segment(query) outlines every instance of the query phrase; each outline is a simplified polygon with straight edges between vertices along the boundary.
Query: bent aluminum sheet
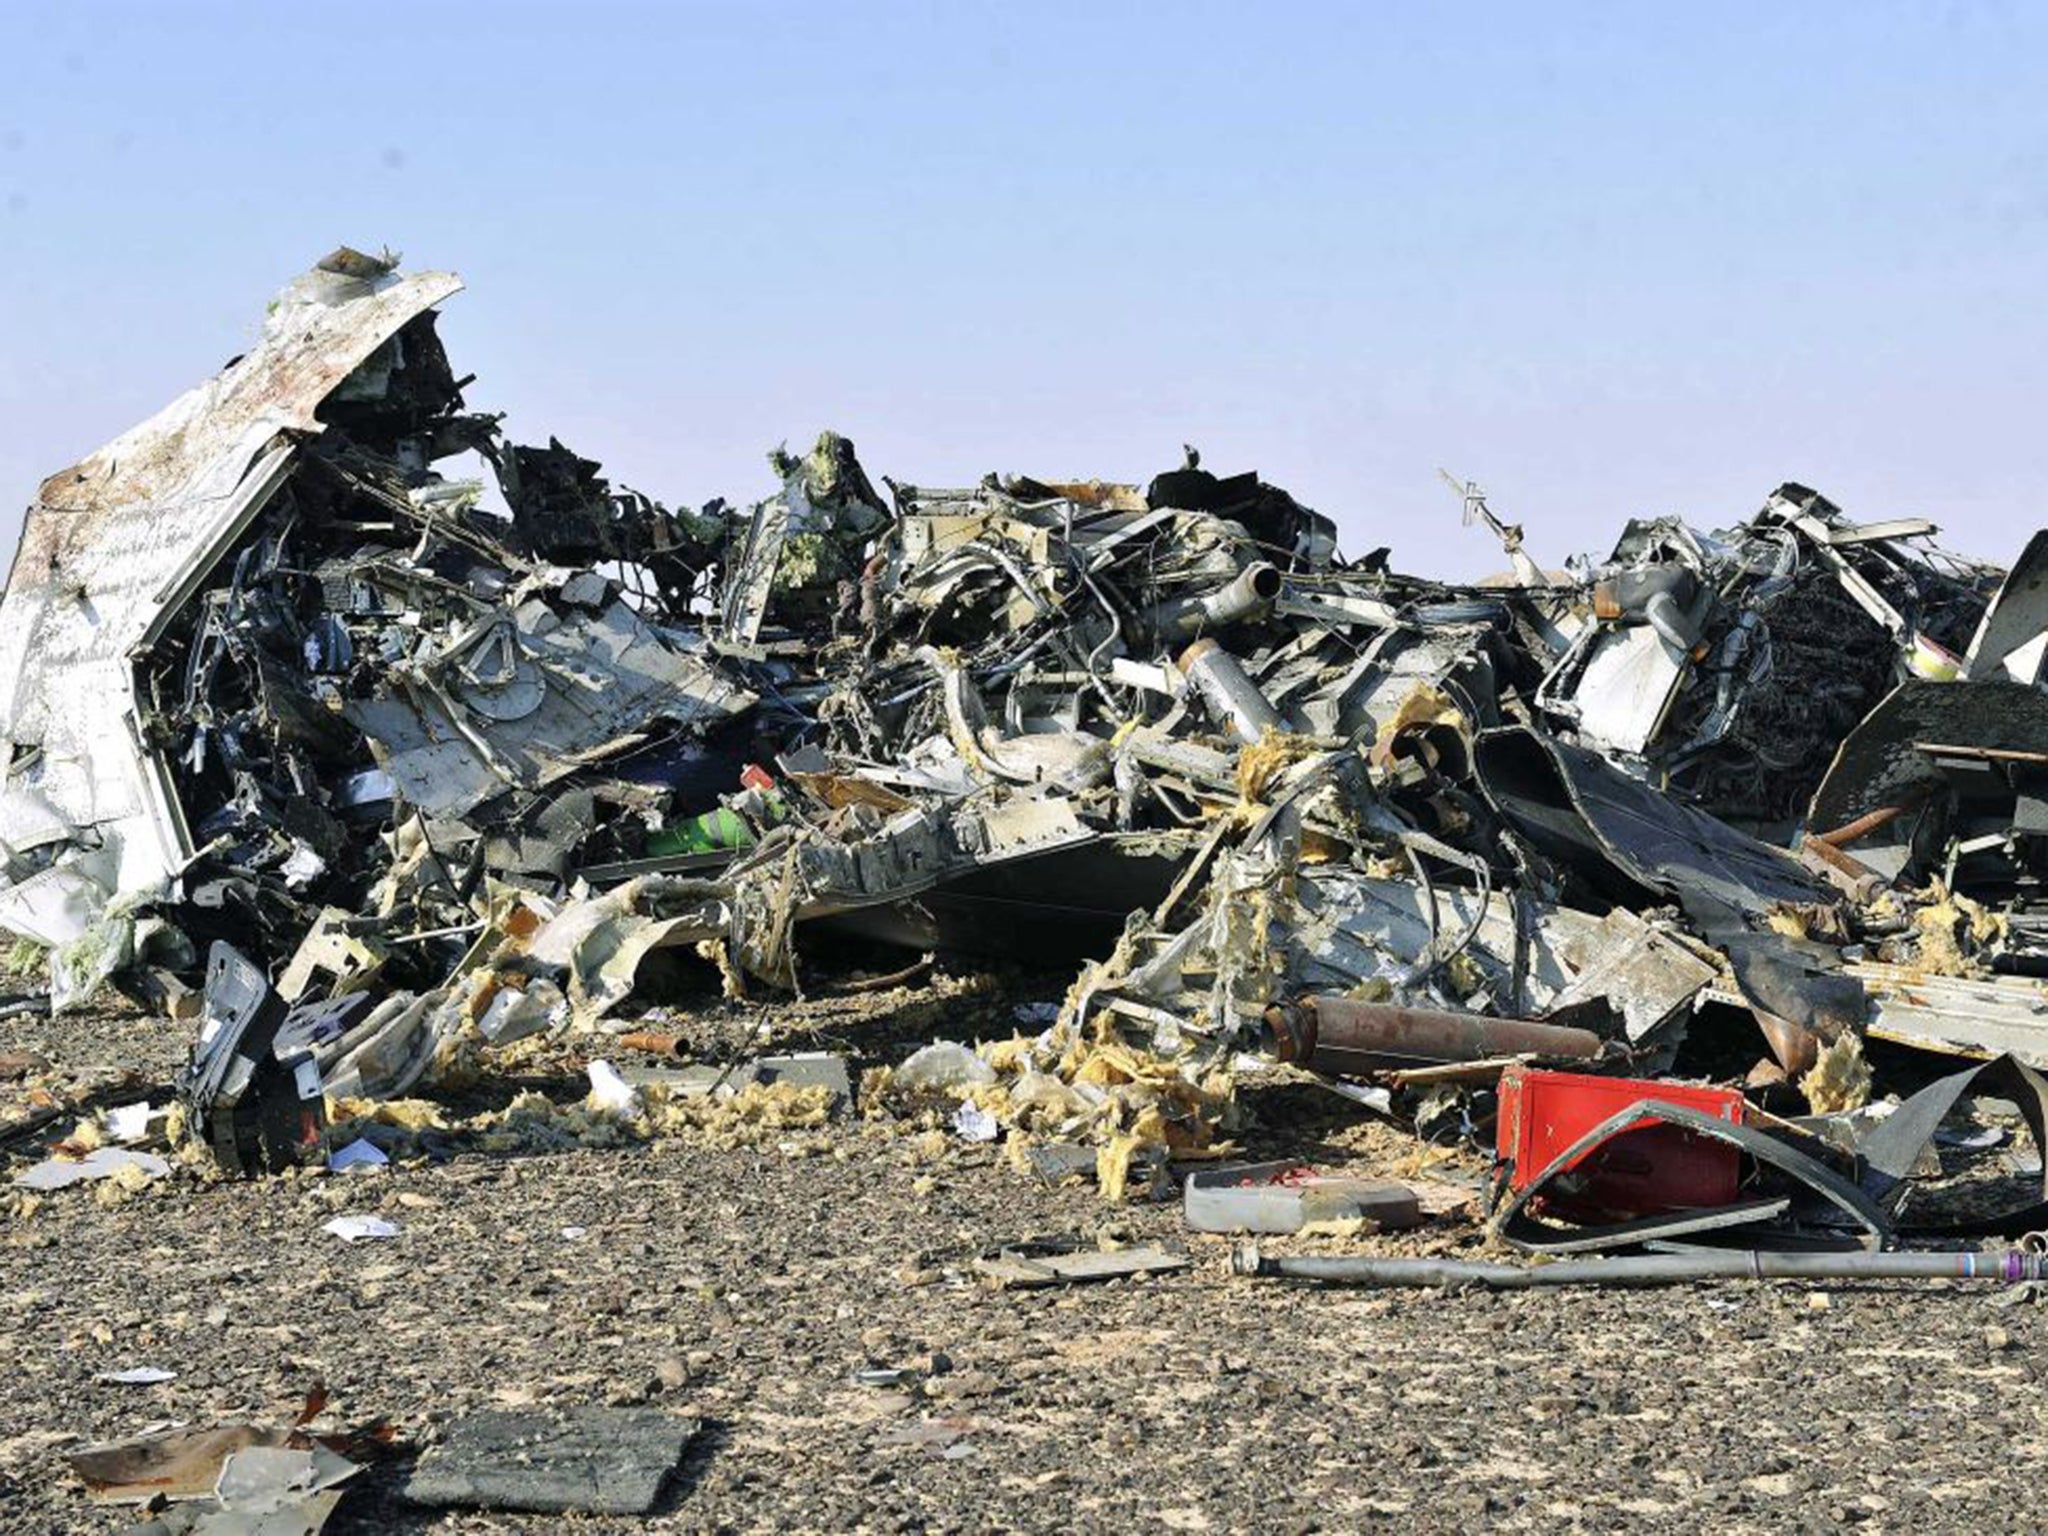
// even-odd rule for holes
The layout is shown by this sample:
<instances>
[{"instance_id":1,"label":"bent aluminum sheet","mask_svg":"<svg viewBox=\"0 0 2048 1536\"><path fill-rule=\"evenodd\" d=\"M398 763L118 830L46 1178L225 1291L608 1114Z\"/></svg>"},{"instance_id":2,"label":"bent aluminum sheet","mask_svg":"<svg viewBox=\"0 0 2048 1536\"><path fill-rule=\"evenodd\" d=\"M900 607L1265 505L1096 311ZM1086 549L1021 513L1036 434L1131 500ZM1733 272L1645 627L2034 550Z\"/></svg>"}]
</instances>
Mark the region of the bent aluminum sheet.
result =
<instances>
[{"instance_id":1,"label":"bent aluminum sheet","mask_svg":"<svg viewBox=\"0 0 2048 1536\"><path fill-rule=\"evenodd\" d=\"M1915 968L1863 960L1845 968L1863 984L1870 1005L1869 1036L1947 1055L1987 1059L2008 1053L2030 1066L2048 1068L2048 984L2026 976L2005 976L1976 978L1943 976Z\"/></svg>"},{"instance_id":2,"label":"bent aluminum sheet","mask_svg":"<svg viewBox=\"0 0 2048 1536\"><path fill-rule=\"evenodd\" d=\"M689 727L729 717L753 705L755 697L701 658L675 647L620 601L599 615L560 623L543 608L522 611L517 643L522 661L531 661L537 685L522 715L495 718L458 690L419 685L346 706L345 716L373 742L381 764L405 799L436 816L457 816L508 787L538 788L571 771L598 749L627 740L658 718Z\"/></svg>"},{"instance_id":3,"label":"bent aluminum sheet","mask_svg":"<svg viewBox=\"0 0 2048 1536\"><path fill-rule=\"evenodd\" d=\"M318 433L320 404L410 320L461 290L461 281L448 272L362 277L317 268L291 284L271 307L258 342L244 355L143 423L44 483L26 519L0 610L0 739L41 753L16 781L37 788L80 829L96 829L118 856L116 888L139 889L172 874L189 852L183 828L138 734L129 654L184 598L283 482L295 451L281 432Z\"/></svg>"}]
</instances>

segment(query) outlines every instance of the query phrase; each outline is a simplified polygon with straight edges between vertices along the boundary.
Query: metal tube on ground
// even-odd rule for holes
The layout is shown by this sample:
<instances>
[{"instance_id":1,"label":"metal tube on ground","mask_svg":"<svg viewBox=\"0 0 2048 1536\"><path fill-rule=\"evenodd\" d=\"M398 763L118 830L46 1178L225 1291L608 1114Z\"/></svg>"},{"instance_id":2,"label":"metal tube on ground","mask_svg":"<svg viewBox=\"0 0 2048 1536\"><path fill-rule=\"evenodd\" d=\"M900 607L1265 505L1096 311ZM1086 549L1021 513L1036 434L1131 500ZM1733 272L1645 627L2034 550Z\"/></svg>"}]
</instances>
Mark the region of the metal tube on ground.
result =
<instances>
[{"instance_id":1,"label":"metal tube on ground","mask_svg":"<svg viewBox=\"0 0 2048 1536\"><path fill-rule=\"evenodd\" d=\"M1590 1031L1529 1021L1368 1002L1332 995L1315 995L1271 1006L1264 1012L1268 1049L1277 1057L1312 1070L1341 1074L1375 1070L1391 1056L1412 1061L1459 1062L1528 1054L1586 1059L1599 1056L1604 1042Z\"/></svg>"},{"instance_id":2,"label":"metal tube on ground","mask_svg":"<svg viewBox=\"0 0 2048 1536\"><path fill-rule=\"evenodd\" d=\"M1243 668L1237 659L1212 639L1200 639L1189 646L1180 654L1176 665L1197 692L1211 716L1248 743L1260 740L1267 731L1285 729L1285 721Z\"/></svg>"},{"instance_id":3,"label":"metal tube on ground","mask_svg":"<svg viewBox=\"0 0 2048 1536\"><path fill-rule=\"evenodd\" d=\"M693 1054L689 1043L682 1035L657 1032L632 1032L618 1036L616 1042L620 1048L648 1054L677 1057L687 1057Z\"/></svg>"},{"instance_id":4,"label":"metal tube on ground","mask_svg":"<svg viewBox=\"0 0 2048 1536\"><path fill-rule=\"evenodd\" d=\"M1729 1279L1961 1279L2016 1284L2048 1277L2048 1257L2010 1249L1939 1253L1846 1251L1834 1252L1717 1251L1573 1260L1527 1266L1458 1260L1356 1258L1332 1256L1266 1256L1255 1243L1245 1243L1232 1254L1235 1273L1278 1276L1365 1287L1434 1287L1477 1285L1499 1290L1600 1285L1658 1285Z\"/></svg>"},{"instance_id":5,"label":"metal tube on ground","mask_svg":"<svg viewBox=\"0 0 2048 1536\"><path fill-rule=\"evenodd\" d=\"M1209 592L1157 604L1150 612L1150 621L1156 633L1164 639L1193 637L1207 630L1263 615L1280 595L1283 583L1280 571L1269 562L1256 562L1244 568L1233 580Z\"/></svg>"}]
</instances>

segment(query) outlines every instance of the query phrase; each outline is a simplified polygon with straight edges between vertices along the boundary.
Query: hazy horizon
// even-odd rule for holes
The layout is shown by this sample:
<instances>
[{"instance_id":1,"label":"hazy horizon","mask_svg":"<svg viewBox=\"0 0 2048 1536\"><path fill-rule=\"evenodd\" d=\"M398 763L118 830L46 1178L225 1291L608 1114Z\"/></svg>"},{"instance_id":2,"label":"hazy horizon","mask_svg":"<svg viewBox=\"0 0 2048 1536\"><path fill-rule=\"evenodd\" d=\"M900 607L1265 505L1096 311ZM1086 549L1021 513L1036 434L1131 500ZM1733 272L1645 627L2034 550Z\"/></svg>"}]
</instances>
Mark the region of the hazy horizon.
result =
<instances>
[{"instance_id":1,"label":"hazy horizon","mask_svg":"<svg viewBox=\"0 0 2048 1536\"><path fill-rule=\"evenodd\" d=\"M2003 6L1437 9L982 7L357 6L348 12L27 2L0 15L0 539L8 553L37 482L143 418L247 345L273 292L338 243L402 250L408 269L454 268L470 288L446 307L441 329L475 408L506 411L515 438L556 437L667 503L766 495L765 450L833 426L854 439L872 476L961 484L990 471L1144 481L1194 443L1219 472L1253 468L1337 520L1350 554L1387 544L1401 568L1471 578L1503 563L1484 530L1464 530L1437 466L1483 482L1544 564L1608 546L1625 516L1677 512L1709 527L1747 517L1782 480L1812 484L1858 518L1926 514L1961 551L2008 560L2048 503L2048 443L2035 425L2048 333L2034 290L2048 249L2048 137L2038 105L2048 14Z\"/></svg>"}]
</instances>

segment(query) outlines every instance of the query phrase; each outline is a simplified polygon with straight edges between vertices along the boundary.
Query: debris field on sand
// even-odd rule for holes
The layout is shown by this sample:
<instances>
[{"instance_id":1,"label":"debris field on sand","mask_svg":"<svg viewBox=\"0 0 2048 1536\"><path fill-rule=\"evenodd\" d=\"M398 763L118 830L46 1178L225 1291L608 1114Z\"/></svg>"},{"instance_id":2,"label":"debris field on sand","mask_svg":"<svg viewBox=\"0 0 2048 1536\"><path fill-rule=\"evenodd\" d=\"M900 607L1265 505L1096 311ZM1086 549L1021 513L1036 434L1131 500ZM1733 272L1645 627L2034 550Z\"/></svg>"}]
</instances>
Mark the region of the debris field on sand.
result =
<instances>
[{"instance_id":1,"label":"debris field on sand","mask_svg":"<svg viewBox=\"0 0 2048 1536\"><path fill-rule=\"evenodd\" d=\"M1984 1282L2026 1299L2048 1278L2048 529L2003 565L1946 551L1921 517L1862 522L1796 483L1711 531L1676 517L1626 520L1611 549L1544 568L1473 483L1450 480L1465 520L1500 542L1506 572L1450 584L1338 551L1337 524L1254 473L1216 474L1194 452L1144 483L1002 473L953 488L871 477L844 436L774 453L760 500L672 507L620 486L562 442L514 443L443 352L435 316L461 283L342 248L283 290L245 355L36 492L0 605L0 926L18 938L0 1049L0 1130L17 1241L81 1203L112 1218L152 1200L358 1190L528 1155L697 1154L957 1171L1065 1200L1065 1230L984 1230L953 1251L889 1261L1007 1301L1219 1284L1574 1290L1773 1279ZM81 1497L145 1506L146 1530L315 1530L354 1502L640 1517L683 1499L720 1442L715 1410L594 1399L481 1405L432 1428L340 1427L312 1403L295 1421L161 1425L68 1454ZM116 995L174 1044L86 1082L31 1046L44 1022L100 1019ZM317 1240L370 1266L434 1216L368 1195L322 1205ZM177 1375L144 1360L97 1376L101 1390L165 1388ZM938 1377L882 1359L851 1379L879 1395ZM967 1456L976 1430L913 1426L921 1454Z\"/></svg>"}]
</instances>

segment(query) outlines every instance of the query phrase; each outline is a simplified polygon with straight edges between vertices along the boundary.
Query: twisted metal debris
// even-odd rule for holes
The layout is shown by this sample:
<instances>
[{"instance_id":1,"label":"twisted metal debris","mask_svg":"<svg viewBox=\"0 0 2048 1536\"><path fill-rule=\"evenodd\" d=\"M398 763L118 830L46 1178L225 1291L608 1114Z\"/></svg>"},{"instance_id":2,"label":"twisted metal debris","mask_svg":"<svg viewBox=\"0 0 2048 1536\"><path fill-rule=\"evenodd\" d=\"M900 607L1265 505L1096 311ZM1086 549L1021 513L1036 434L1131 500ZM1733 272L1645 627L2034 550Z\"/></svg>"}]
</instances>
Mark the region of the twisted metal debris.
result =
<instances>
[{"instance_id":1,"label":"twisted metal debris","mask_svg":"<svg viewBox=\"0 0 2048 1536\"><path fill-rule=\"evenodd\" d=\"M643 963L658 950L700 954L736 992L803 988L806 933L826 927L913 950L1067 955L1079 973L1054 1026L1009 1060L1011 1111L1053 1129L1089 1123L1119 1188L1134 1148L1200 1146L1217 1121L1216 1070L1325 998L1567 1029L1612 1070L1666 1071L1689 1050L1753 1061L1752 1086L1801 1082L1863 1037L2048 1064L2041 977L2048 972L2044 534L2005 572L1940 550L1923 519L1857 524L1814 490L1784 484L1747 520L1711 533L1674 518L1628 521L1610 554L1545 571L1475 486L1453 481L1468 516L1499 535L1512 570L1481 584L1446 584L1338 553L1336 524L1254 474L1215 475L1195 454L1143 484L995 475L958 489L872 480L842 436L770 457L775 486L754 504L673 508L621 487L568 447L512 444L443 354L434 314L460 282L342 249L284 290L250 353L37 493L0 607L1 925L49 947L56 1008L108 982L207 1025L188 1084L198 1114L231 1110L257 1064L307 1098L404 1094L461 1045L584 1026L644 994ZM1344 1071L1386 1070L1407 1095L1446 1059L1349 1048Z\"/></svg>"}]
</instances>

